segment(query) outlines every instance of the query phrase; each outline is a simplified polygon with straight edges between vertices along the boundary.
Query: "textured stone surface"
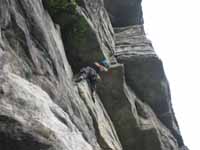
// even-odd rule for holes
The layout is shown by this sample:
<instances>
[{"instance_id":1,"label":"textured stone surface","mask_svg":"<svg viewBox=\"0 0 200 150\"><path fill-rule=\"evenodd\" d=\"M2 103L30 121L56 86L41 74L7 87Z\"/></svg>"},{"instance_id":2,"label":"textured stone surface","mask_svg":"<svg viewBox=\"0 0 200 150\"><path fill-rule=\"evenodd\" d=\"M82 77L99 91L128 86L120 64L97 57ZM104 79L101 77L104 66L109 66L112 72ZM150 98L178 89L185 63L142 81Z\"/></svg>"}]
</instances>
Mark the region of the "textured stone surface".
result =
<instances>
[{"instance_id":1,"label":"textured stone surface","mask_svg":"<svg viewBox=\"0 0 200 150\"><path fill-rule=\"evenodd\" d=\"M0 0L0 149L5 150L88 150L181 150L188 150L184 144L172 109L169 86L163 70L162 63L155 53L150 41L146 38L142 24L143 22L141 7L141 1L136 1L124 0L126 1L110 0L106 1L100 0L77 0L76 3L68 1L70 3L69 7L59 14L52 14L47 5L48 0ZM73 82L74 74L81 67L102 59L105 57L113 63L109 72L101 74L103 80L98 83L97 93L93 99L91 96L90 88L85 80L77 84ZM115 28L115 35L111 25L110 18L114 27L118 26L120 28ZM140 24L135 26L128 25Z\"/></svg>"},{"instance_id":2,"label":"textured stone surface","mask_svg":"<svg viewBox=\"0 0 200 150\"><path fill-rule=\"evenodd\" d=\"M155 56L157 57L152 46L151 41L147 39L145 34L143 25L134 25L136 26L131 26L118 28L114 28L115 30L115 40L116 38L115 44L116 42L115 56L121 55L119 56L121 57L130 57L137 56L135 57L143 56L148 54L148 56Z\"/></svg>"},{"instance_id":3,"label":"textured stone surface","mask_svg":"<svg viewBox=\"0 0 200 150\"><path fill-rule=\"evenodd\" d=\"M45 92L40 88L11 73L2 73L0 77L0 87L1 91L0 102L0 108L1 112L0 121L1 119L0 130L1 143L0 145L1 149L18 149L25 150L29 149L33 150L38 149L50 149L63 150L68 149L73 150L92 150L92 147L85 141L83 136L81 133L72 122L69 117L59 106L55 104Z\"/></svg>"},{"instance_id":4,"label":"textured stone surface","mask_svg":"<svg viewBox=\"0 0 200 150\"><path fill-rule=\"evenodd\" d=\"M143 24L143 15L141 5L141 0L104 0L105 6L105 7L108 11L109 15L111 19L112 25L115 27L123 27L125 26Z\"/></svg>"},{"instance_id":5,"label":"textured stone surface","mask_svg":"<svg viewBox=\"0 0 200 150\"><path fill-rule=\"evenodd\" d=\"M98 141L100 144L102 149L108 149L121 150L122 148L115 130L114 131L114 127L105 109L97 94L94 98L91 97L90 90L86 82L82 82L78 84L78 90L80 94L80 96L83 100L88 108L89 112L93 119L94 126L96 129L96 134Z\"/></svg>"},{"instance_id":6,"label":"textured stone surface","mask_svg":"<svg viewBox=\"0 0 200 150\"><path fill-rule=\"evenodd\" d=\"M72 67L75 72L78 72L81 67L91 64L95 61L99 61L103 59L108 57L113 54L114 50L113 28L112 27L107 12L104 7L102 0L81 0L77 1L82 5L76 5L76 8L72 11L67 10L56 15L56 17L52 16L55 22L61 26L63 40L68 58ZM44 1L50 1L46 0Z\"/></svg>"},{"instance_id":7,"label":"textured stone surface","mask_svg":"<svg viewBox=\"0 0 200 150\"><path fill-rule=\"evenodd\" d=\"M178 141L180 146L184 144L182 140L177 122L175 118L171 103L171 99L170 94L168 82L165 76L161 60L158 58L153 49L150 41L146 38L144 33L143 26L129 26L131 27L120 28L116 28L116 54L115 54L119 62L125 64L125 72L126 80L128 84L135 92L138 97L143 101L149 104L155 112L160 120L169 128Z\"/></svg>"},{"instance_id":8,"label":"textured stone surface","mask_svg":"<svg viewBox=\"0 0 200 150\"><path fill-rule=\"evenodd\" d=\"M99 84L98 89L100 97L113 122L123 147L126 150L133 150L131 149L138 150L164 150L171 149L175 150L179 148L176 140L171 133L159 120L151 108L146 104L136 97L134 93L127 85L125 81L124 74L124 69L122 65L114 65L108 73L103 74L103 81Z\"/></svg>"},{"instance_id":9,"label":"textured stone surface","mask_svg":"<svg viewBox=\"0 0 200 150\"><path fill-rule=\"evenodd\" d=\"M53 23L47 12L43 9L42 2L31 0L27 1L9 0L1 0L0 4L0 66L1 72L11 72L31 82L40 87L49 95L53 102L57 104L60 108L67 113L71 121L82 134L84 142L89 144L94 149L100 149L100 145L96 136L96 127L95 129L92 116L89 112L89 109L79 95L76 86L73 84L72 79L73 74L66 57L59 31L57 26L53 24ZM1 146L7 145L6 143L13 137L9 136L4 142L0 142ZM118 141L116 141L116 147L120 147ZM77 144L77 150L83 146ZM20 147L26 143L20 142ZM40 145L46 147L45 142ZM34 138L29 141L34 143ZM114 128L110 132L114 134ZM9 147L5 150L13 149ZM9 119L13 120L11 115ZM106 137L104 141L109 140ZM57 117L62 120L64 118ZM61 148L64 144L60 144ZM55 145L53 149L57 149ZM110 140L114 142L114 139Z\"/></svg>"}]
</instances>

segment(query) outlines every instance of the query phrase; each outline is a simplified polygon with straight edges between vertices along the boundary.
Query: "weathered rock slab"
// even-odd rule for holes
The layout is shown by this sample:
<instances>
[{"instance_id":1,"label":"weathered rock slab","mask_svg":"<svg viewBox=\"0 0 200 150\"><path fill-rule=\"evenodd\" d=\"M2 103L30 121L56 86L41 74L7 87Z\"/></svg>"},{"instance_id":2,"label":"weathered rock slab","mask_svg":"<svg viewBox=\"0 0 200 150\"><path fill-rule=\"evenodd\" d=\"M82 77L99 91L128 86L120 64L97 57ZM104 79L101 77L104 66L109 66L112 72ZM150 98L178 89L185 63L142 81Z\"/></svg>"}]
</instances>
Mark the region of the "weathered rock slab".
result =
<instances>
[{"instance_id":1,"label":"weathered rock slab","mask_svg":"<svg viewBox=\"0 0 200 150\"><path fill-rule=\"evenodd\" d=\"M114 39L113 38L114 34L109 17L105 8L102 0L80 0L76 2L69 1L68 7L64 10L58 9L58 13L52 14L51 15L54 21L61 26L62 35L68 59L74 71L77 72L79 71L81 67L91 64L96 61L99 61L108 57L113 54L115 47ZM51 13L51 9L55 9L54 7L52 8L47 7L51 4L51 0L45 0L47 8Z\"/></svg>"},{"instance_id":2,"label":"weathered rock slab","mask_svg":"<svg viewBox=\"0 0 200 150\"><path fill-rule=\"evenodd\" d=\"M124 64L125 70L125 79L127 83L136 94L138 98L149 105L153 110L157 116L162 122L166 127L170 129L172 133L176 138L180 146L184 145L183 144L178 125L172 108L170 91L169 88L169 84L165 75L162 63L154 51L151 42L146 38L144 30L142 25L133 26L120 28L116 28L116 35L115 33L116 41L116 51L115 55L120 63Z\"/></svg>"},{"instance_id":3,"label":"weathered rock slab","mask_svg":"<svg viewBox=\"0 0 200 150\"><path fill-rule=\"evenodd\" d=\"M107 149L120 150L188 150L184 145L172 107L168 82L164 73L162 63L155 53L150 40L147 39L142 25L143 21L140 0L110 0L106 1L100 0L71 0L51 1L56 3L56 9L50 10L45 6L49 0L0 0L0 149L5 150L33 150L37 149L46 150L103 150ZM106 58L112 62L111 70L102 74L102 81L98 84L97 93L93 99L91 96L90 88L85 81L77 84L73 82L74 73L78 71L81 67ZM61 1L68 5L61 5ZM117 28L113 31L112 25Z\"/></svg>"},{"instance_id":4,"label":"weathered rock slab","mask_svg":"<svg viewBox=\"0 0 200 150\"><path fill-rule=\"evenodd\" d=\"M0 133L1 141L0 145L1 149L7 150L18 149L24 150L31 149L29 150L42 149L65 150L67 149L72 150L92 150L92 148L85 140L81 133L76 127L70 119L67 113L66 113L57 105L53 102L50 98L42 89L35 85L13 74L9 73L0 73L0 92L1 90L0 99L0 113L1 111L0 120L1 121L0 128Z\"/></svg>"},{"instance_id":5,"label":"weathered rock slab","mask_svg":"<svg viewBox=\"0 0 200 150\"><path fill-rule=\"evenodd\" d=\"M124 69L123 65L116 64L111 67L108 73L103 74L102 82L98 86L98 92L101 99L115 127L123 148L125 150L168 150L168 149L177 150L178 149L178 145L177 141L172 134L169 129L168 129L161 123L159 119L154 112L151 107L150 107L145 103L140 100L126 83L124 73Z\"/></svg>"}]
</instances>

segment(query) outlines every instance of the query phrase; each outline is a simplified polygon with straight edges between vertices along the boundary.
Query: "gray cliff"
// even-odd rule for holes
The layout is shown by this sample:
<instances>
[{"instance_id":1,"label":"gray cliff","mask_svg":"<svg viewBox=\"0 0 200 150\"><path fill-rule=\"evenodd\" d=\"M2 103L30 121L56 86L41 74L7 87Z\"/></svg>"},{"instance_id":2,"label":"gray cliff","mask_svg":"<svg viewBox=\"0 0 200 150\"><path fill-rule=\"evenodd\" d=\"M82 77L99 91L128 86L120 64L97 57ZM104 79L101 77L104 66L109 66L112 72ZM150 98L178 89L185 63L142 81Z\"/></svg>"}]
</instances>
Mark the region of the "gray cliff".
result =
<instances>
[{"instance_id":1,"label":"gray cliff","mask_svg":"<svg viewBox=\"0 0 200 150\"><path fill-rule=\"evenodd\" d=\"M188 150L183 141L172 107L169 86L161 61L156 54L152 46L151 41L146 38L143 26L143 18L141 4L141 0L43 0L0 0L0 150ZM107 59L111 65L109 71L101 74L103 80L98 83L95 99L92 99L90 88L85 80L76 84L73 79L81 68L101 59Z\"/></svg>"}]
</instances>

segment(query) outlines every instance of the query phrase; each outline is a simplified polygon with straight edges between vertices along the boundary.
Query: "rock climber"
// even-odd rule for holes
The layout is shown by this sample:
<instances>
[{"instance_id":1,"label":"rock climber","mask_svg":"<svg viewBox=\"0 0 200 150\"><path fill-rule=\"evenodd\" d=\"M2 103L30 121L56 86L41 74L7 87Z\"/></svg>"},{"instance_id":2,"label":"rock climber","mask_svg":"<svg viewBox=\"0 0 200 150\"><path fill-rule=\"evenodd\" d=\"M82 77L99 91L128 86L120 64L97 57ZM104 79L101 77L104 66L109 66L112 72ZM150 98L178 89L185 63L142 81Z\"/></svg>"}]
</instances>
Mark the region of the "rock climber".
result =
<instances>
[{"instance_id":1,"label":"rock climber","mask_svg":"<svg viewBox=\"0 0 200 150\"><path fill-rule=\"evenodd\" d=\"M98 62L100 63L96 62L90 66L85 67L80 70L79 76L75 81L75 82L79 82L85 79L86 79L89 85L90 85L92 96L94 96L94 93L96 89L96 84L97 80L100 80L101 79L99 73L102 72L108 71L109 67L109 64L107 60L102 60L104 61Z\"/></svg>"}]
</instances>

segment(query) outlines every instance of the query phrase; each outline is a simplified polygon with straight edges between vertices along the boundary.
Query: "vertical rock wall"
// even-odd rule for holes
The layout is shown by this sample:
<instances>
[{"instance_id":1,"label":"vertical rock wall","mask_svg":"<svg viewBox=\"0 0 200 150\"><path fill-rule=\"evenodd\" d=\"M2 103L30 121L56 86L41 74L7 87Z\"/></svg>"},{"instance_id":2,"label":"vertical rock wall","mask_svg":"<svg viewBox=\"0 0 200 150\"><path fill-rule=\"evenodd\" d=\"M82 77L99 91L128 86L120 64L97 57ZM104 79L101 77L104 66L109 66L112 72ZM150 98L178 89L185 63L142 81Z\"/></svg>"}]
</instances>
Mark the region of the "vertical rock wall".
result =
<instances>
[{"instance_id":1,"label":"vertical rock wall","mask_svg":"<svg viewBox=\"0 0 200 150\"><path fill-rule=\"evenodd\" d=\"M55 1L47 0L0 0L0 149L5 150L35 150L39 149L44 150L146 150L182 150L187 149L184 145L172 108L169 87L167 80L164 73L161 60L157 56L154 51L150 41L146 38L143 27L143 21L141 5L141 1L137 0L129 1L107 0L59 0ZM108 72L101 74L103 80L98 83L95 99L91 97L90 88L85 80L77 84L73 80L75 74L82 67L105 58L112 64Z\"/></svg>"}]
</instances>

